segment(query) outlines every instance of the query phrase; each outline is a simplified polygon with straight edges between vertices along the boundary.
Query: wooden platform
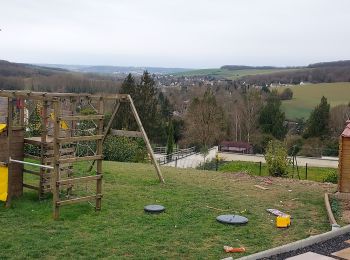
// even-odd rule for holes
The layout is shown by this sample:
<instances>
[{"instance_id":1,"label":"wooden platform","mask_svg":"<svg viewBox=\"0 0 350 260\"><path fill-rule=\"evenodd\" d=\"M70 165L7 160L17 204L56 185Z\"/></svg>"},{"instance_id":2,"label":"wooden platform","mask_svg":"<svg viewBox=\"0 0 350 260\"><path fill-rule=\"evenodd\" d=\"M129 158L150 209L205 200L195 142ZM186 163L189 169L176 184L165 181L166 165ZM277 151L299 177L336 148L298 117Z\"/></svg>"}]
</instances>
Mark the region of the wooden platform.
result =
<instances>
[{"instance_id":1,"label":"wooden platform","mask_svg":"<svg viewBox=\"0 0 350 260\"><path fill-rule=\"evenodd\" d=\"M29 138L24 138L24 142L28 144L37 145L41 145L41 137L27 137ZM46 143L53 143L53 137L47 136L46 139Z\"/></svg>"}]
</instances>

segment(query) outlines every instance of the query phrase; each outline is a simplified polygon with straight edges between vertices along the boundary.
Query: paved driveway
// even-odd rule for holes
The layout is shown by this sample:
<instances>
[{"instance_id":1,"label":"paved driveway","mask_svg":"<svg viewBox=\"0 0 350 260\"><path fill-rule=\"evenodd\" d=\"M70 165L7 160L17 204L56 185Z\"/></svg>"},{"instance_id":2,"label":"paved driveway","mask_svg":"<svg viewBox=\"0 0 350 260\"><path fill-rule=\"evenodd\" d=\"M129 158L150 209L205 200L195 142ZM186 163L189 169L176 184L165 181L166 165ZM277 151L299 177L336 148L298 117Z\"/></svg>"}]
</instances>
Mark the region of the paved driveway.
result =
<instances>
[{"instance_id":1,"label":"paved driveway","mask_svg":"<svg viewBox=\"0 0 350 260\"><path fill-rule=\"evenodd\" d=\"M305 166L306 162L309 166L317 167L321 167L338 168L338 158L335 157L319 158L301 157L297 156L297 162L299 166ZM219 157L224 159L226 161L238 161L261 162L265 163L265 160L263 155L247 155L241 154L227 153L219 152Z\"/></svg>"}]
</instances>

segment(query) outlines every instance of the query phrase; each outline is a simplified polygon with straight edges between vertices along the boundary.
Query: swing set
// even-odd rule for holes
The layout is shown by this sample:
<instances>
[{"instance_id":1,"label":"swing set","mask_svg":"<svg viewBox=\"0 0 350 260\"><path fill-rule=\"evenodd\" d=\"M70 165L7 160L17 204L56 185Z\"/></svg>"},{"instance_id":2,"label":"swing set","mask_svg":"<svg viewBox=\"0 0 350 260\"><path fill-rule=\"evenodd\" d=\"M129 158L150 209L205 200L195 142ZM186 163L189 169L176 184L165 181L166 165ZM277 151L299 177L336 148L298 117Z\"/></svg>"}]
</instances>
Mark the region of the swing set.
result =
<instances>
[{"instance_id":1,"label":"swing set","mask_svg":"<svg viewBox=\"0 0 350 260\"><path fill-rule=\"evenodd\" d=\"M0 152L0 201L4 201L6 206L10 207L12 198L22 196L24 187L37 191L39 199L45 198L47 194L52 194L53 200L53 218L58 220L61 206L83 202L95 202L94 208L101 211L103 164L103 143L108 135L143 138L149 155L154 166L160 182L164 184L164 179L158 165L149 141L131 97L127 94L99 95L64 93L53 93L0 90L0 144L2 148ZM127 103L138 126L138 131L131 131L112 129L113 122L116 120L121 103ZM28 126L32 112L39 112L39 119L35 128L41 133L36 136L28 136ZM83 195L75 190L80 185L91 188L94 192ZM104 125L105 109L113 107L110 120L106 126ZM90 163L88 169L83 171L78 169L84 166L83 161ZM25 183L26 175L30 176L31 183ZM87 108L94 113L88 114L82 113Z\"/></svg>"}]
</instances>

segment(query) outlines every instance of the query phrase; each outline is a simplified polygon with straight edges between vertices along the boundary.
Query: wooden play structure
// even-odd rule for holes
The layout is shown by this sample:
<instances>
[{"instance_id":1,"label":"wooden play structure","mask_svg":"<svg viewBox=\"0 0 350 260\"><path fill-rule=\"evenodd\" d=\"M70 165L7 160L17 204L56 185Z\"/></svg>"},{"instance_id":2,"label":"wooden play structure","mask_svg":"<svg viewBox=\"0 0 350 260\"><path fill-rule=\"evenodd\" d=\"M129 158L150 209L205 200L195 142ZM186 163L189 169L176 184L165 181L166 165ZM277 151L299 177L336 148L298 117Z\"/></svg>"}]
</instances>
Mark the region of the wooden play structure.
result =
<instances>
[{"instance_id":1,"label":"wooden play structure","mask_svg":"<svg viewBox=\"0 0 350 260\"><path fill-rule=\"evenodd\" d=\"M144 139L148 153L157 173L159 181L165 183L147 136L130 95L124 94L119 94L104 96L98 95L63 93L52 93L0 90L0 143L1 147L0 154L0 200L5 201L8 207L11 203L11 199L23 195L23 188L37 190L39 200L52 193L53 201L53 219L59 218L60 207L66 205L82 202L89 202L94 201L96 210L101 210L103 165L103 143L108 135L132 137L140 137ZM121 103L128 103L140 131L129 131L112 129L113 122L117 117L119 109ZM36 136L28 136L28 122L34 113L38 114L38 122L34 123L34 129L40 134ZM93 194L82 195L74 189L80 185L85 186L87 191L88 183L93 189ZM105 126L104 122L106 108L112 108L110 121ZM82 160L90 163L87 170L80 170ZM28 174L31 183L24 182ZM86 110L93 111L87 114Z\"/></svg>"},{"instance_id":2,"label":"wooden play structure","mask_svg":"<svg viewBox=\"0 0 350 260\"><path fill-rule=\"evenodd\" d=\"M338 191L341 193L350 193L350 122L348 119L347 124L347 125L342 133L340 137L339 154L339 172Z\"/></svg>"}]
</instances>

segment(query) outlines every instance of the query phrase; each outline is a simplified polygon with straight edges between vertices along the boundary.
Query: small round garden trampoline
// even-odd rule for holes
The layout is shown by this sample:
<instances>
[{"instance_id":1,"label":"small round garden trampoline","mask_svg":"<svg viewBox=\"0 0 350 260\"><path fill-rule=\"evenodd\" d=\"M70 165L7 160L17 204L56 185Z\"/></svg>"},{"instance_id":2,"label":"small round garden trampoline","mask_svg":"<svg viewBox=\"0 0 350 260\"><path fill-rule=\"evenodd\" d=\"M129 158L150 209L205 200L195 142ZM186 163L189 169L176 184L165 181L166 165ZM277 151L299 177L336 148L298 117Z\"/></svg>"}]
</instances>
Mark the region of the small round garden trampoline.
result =
<instances>
[{"instance_id":1,"label":"small round garden trampoline","mask_svg":"<svg viewBox=\"0 0 350 260\"><path fill-rule=\"evenodd\" d=\"M165 211L165 207L161 205L148 205L144 207L144 211L148 213L160 213L164 211Z\"/></svg>"},{"instance_id":2,"label":"small round garden trampoline","mask_svg":"<svg viewBox=\"0 0 350 260\"><path fill-rule=\"evenodd\" d=\"M248 221L249 220L245 217L237 215L221 215L216 218L218 222L226 224L246 224Z\"/></svg>"}]
</instances>

